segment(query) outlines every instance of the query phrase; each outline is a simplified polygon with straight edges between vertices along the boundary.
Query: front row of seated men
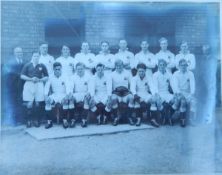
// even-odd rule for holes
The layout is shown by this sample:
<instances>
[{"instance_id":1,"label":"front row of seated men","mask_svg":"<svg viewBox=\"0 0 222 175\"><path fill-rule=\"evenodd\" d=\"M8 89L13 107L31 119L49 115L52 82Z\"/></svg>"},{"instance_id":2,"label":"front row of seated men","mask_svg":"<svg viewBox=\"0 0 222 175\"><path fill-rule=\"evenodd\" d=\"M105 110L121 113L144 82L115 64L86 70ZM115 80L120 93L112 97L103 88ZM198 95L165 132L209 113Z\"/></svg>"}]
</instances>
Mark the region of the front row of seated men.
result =
<instances>
[{"instance_id":1,"label":"front row of seated men","mask_svg":"<svg viewBox=\"0 0 222 175\"><path fill-rule=\"evenodd\" d=\"M132 77L129 71L124 69L122 60L116 60L115 65L115 69L109 76L104 73L104 65L99 62L96 66L96 72L93 76L89 74L85 73L85 67L83 63L77 63L76 68L76 72L73 76L67 77L62 76L62 64L56 61L53 65L54 74L48 78L48 74L44 65L39 63L39 53L34 51L31 62L26 64L22 70L21 77L25 82L23 93L23 99L26 105L27 115L27 127L35 126L39 127L40 123L41 107L45 106L45 113L47 121L45 128L47 129L52 127L55 114L55 110L60 104L60 116L62 120L62 124L64 128L74 128L77 122L80 118L82 127L86 127L88 118L89 111L93 112L98 124L106 124L109 119L115 127L121 121L126 120L132 125L140 126L142 118L145 114L149 120L151 125L155 127L159 127L159 123L173 125L175 115L179 119L181 127L185 127L188 116L195 114L195 101L194 97L195 87L195 82L193 73L187 70L187 63L185 59L181 59L179 63L180 69L172 75L166 71L167 62L163 59L158 60L158 71L154 73L153 77L146 77L146 66L143 64L137 64L137 75Z\"/></svg>"}]
</instances>

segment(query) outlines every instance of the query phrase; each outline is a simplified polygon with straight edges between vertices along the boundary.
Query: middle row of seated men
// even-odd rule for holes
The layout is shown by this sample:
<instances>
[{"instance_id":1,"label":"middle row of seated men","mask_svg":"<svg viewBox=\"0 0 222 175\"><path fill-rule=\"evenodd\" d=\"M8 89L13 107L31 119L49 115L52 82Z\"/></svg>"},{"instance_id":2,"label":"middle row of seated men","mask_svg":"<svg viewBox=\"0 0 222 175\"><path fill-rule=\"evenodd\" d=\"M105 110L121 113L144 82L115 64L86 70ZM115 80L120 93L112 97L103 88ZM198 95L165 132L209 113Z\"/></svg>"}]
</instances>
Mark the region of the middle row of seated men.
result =
<instances>
[{"instance_id":1,"label":"middle row of seated men","mask_svg":"<svg viewBox=\"0 0 222 175\"><path fill-rule=\"evenodd\" d=\"M178 113L180 123L183 128L186 124L187 113L195 113L195 101L194 97L195 89L195 82L193 73L188 70L188 60L181 58L178 66L179 70L173 73L168 72L168 65L166 59L158 59L158 71L151 76L147 73L147 66L142 63L136 65L137 72L136 76L132 77L130 69L125 69L124 63L121 59L116 59L112 68L107 68L108 63L104 64L104 60L96 63L95 68L96 70L95 75L90 74L84 63L78 62L75 66L75 75L68 75L64 72L69 70L61 65L58 58L53 65L53 72L49 74L49 78L45 84L41 81L31 79L31 85L28 76L28 67L24 66L21 74L21 78L26 81L24 86L23 95L23 99L27 104L27 127L31 126L32 115L30 108L33 108L34 102L45 100L45 110L47 118L47 123L45 127L47 129L53 126L52 122L54 114L52 109L58 104L62 105L61 111L62 123L64 128L73 127L75 126L77 119L75 114L78 113L81 119L81 127L87 127L87 119L89 111L95 112L98 124L106 123L109 118L116 127L122 116L126 117L131 125L140 126L141 122L142 113L149 111L150 123L157 128L159 125L157 119L160 113L163 123L168 122L172 126L172 116L176 113ZM37 69L40 73L38 78L48 77L47 70L43 72L44 66ZM32 61L37 65L39 64L39 53L33 52ZM35 88L30 92L31 87Z\"/></svg>"}]
</instances>

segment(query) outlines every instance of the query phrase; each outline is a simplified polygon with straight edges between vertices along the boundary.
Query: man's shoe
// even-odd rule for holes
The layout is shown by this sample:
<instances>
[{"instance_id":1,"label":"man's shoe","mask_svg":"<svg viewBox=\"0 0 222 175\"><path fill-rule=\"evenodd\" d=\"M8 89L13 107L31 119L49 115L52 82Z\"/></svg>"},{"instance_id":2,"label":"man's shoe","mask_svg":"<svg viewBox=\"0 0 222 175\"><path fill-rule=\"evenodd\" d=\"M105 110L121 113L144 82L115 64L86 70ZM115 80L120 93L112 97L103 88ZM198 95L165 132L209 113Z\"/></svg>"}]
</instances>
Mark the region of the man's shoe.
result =
<instances>
[{"instance_id":1,"label":"man's shoe","mask_svg":"<svg viewBox=\"0 0 222 175\"><path fill-rule=\"evenodd\" d=\"M135 124L136 123L134 123L132 118L128 118L129 123L131 126Z\"/></svg>"},{"instance_id":2,"label":"man's shoe","mask_svg":"<svg viewBox=\"0 0 222 175\"><path fill-rule=\"evenodd\" d=\"M63 128L66 129L69 127L68 121L67 120L63 120Z\"/></svg>"},{"instance_id":3,"label":"man's shoe","mask_svg":"<svg viewBox=\"0 0 222 175\"><path fill-rule=\"evenodd\" d=\"M75 126L76 121L73 119L71 119L71 121L69 125L70 128L74 128Z\"/></svg>"},{"instance_id":4,"label":"man's shoe","mask_svg":"<svg viewBox=\"0 0 222 175\"><path fill-rule=\"evenodd\" d=\"M118 118L115 118L113 122L113 126L117 126L119 122Z\"/></svg>"},{"instance_id":5,"label":"man's shoe","mask_svg":"<svg viewBox=\"0 0 222 175\"><path fill-rule=\"evenodd\" d=\"M52 121L48 122L45 126L45 129L48 129L52 127L53 125Z\"/></svg>"},{"instance_id":6,"label":"man's shoe","mask_svg":"<svg viewBox=\"0 0 222 175\"><path fill-rule=\"evenodd\" d=\"M86 120L82 120L81 125L82 128L87 127L87 121Z\"/></svg>"},{"instance_id":7,"label":"man's shoe","mask_svg":"<svg viewBox=\"0 0 222 175\"><path fill-rule=\"evenodd\" d=\"M26 126L28 128L30 128L32 126L31 121L27 121Z\"/></svg>"},{"instance_id":8,"label":"man's shoe","mask_svg":"<svg viewBox=\"0 0 222 175\"><path fill-rule=\"evenodd\" d=\"M181 119L180 121L180 125L181 127L185 127L186 126L185 119Z\"/></svg>"},{"instance_id":9,"label":"man's shoe","mask_svg":"<svg viewBox=\"0 0 222 175\"><path fill-rule=\"evenodd\" d=\"M151 125L155 127L159 127L159 124L157 123L155 119L152 119L150 122Z\"/></svg>"},{"instance_id":10,"label":"man's shoe","mask_svg":"<svg viewBox=\"0 0 222 175\"><path fill-rule=\"evenodd\" d=\"M141 118L137 118L136 125L136 126L140 126L141 124Z\"/></svg>"}]
</instances>

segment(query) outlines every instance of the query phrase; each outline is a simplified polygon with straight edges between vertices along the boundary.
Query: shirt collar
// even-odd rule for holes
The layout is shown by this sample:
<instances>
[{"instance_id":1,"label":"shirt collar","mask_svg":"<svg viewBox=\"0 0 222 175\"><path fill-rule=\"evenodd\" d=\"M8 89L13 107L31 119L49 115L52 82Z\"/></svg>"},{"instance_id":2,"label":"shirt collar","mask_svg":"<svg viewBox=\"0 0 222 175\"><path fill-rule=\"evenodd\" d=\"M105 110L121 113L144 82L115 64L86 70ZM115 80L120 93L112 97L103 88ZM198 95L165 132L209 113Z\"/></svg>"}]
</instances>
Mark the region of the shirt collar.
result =
<instances>
[{"instance_id":1,"label":"shirt collar","mask_svg":"<svg viewBox=\"0 0 222 175\"><path fill-rule=\"evenodd\" d=\"M190 51L188 49L187 53L183 54L185 53L182 53L182 51L178 52L181 54L186 55L190 53Z\"/></svg>"},{"instance_id":2,"label":"shirt collar","mask_svg":"<svg viewBox=\"0 0 222 175\"><path fill-rule=\"evenodd\" d=\"M19 63L19 64L23 62L23 60L16 57L15 60L16 58L17 63Z\"/></svg>"}]
</instances>

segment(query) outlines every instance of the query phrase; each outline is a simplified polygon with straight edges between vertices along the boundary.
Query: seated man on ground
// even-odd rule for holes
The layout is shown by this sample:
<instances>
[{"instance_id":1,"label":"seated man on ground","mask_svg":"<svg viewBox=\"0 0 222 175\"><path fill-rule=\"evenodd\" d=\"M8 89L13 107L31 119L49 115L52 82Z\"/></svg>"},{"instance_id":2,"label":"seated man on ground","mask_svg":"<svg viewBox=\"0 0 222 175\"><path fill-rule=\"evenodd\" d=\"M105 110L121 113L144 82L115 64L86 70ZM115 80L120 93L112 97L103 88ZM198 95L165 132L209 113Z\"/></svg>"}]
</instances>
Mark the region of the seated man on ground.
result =
<instances>
[{"instance_id":1,"label":"seated man on ground","mask_svg":"<svg viewBox=\"0 0 222 175\"><path fill-rule=\"evenodd\" d=\"M90 88L90 92L92 99L93 106L90 107L92 107L92 111L96 113L95 114L97 118L98 125L102 124L100 123L106 124L107 120L110 116L111 106L111 101L112 89L111 82L110 78L106 75L104 73L104 65L100 63L96 65L96 72L94 76L92 77L91 81L92 87Z\"/></svg>"},{"instance_id":2,"label":"seated man on ground","mask_svg":"<svg viewBox=\"0 0 222 175\"><path fill-rule=\"evenodd\" d=\"M45 108L47 123L45 127L47 129L51 128L53 125L52 120L53 122L53 117L56 114L51 111L56 111L51 109L53 108L56 108L59 104L60 106L61 104L62 108L59 108L61 116L63 123L63 127L66 128L67 128L68 118L68 102L67 89L66 80L64 76L62 76L62 67L61 63L57 62L56 61L53 65L53 68L54 74L51 75L45 86L45 104L46 102Z\"/></svg>"},{"instance_id":3,"label":"seated man on ground","mask_svg":"<svg viewBox=\"0 0 222 175\"><path fill-rule=\"evenodd\" d=\"M140 126L141 122L141 118L144 112L148 113L148 119L150 116L150 121L151 125L156 126L154 127L159 127L159 125L156 120L158 116L158 114L154 96L155 92L155 91L154 87L153 89L152 78L147 76L146 71L146 65L142 63L141 63L137 65L137 74L133 79L132 77L131 86L131 91L134 96L135 107L136 115L136 126Z\"/></svg>"},{"instance_id":4,"label":"seated man on ground","mask_svg":"<svg viewBox=\"0 0 222 175\"><path fill-rule=\"evenodd\" d=\"M174 94L176 94L177 98L178 99L180 103L179 110L180 114L179 119L180 117L180 123L182 127L185 127L188 116L190 117L188 118L195 118L196 112L196 101L194 97L195 91L195 78L193 73L187 69L188 65L186 60L185 59L181 59L179 62L179 70L174 73L172 78L173 86L172 86Z\"/></svg>"},{"instance_id":5,"label":"seated man on ground","mask_svg":"<svg viewBox=\"0 0 222 175\"><path fill-rule=\"evenodd\" d=\"M130 77L131 77L129 72L125 70L124 69L123 61L118 59L115 62L115 70L111 75L112 91L113 89L112 96L112 109L113 121L113 125L115 126L119 123L120 119L125 119L127 118L130 124L131 125L135 124L134 123L132 119L132 114L134 111L134 106L133 97L130 91Z\"/></svg>"},{"instance_id":6,"label":"seated man on ground","mask_svg":"<svg viewBox=\"0 0 222 175\"><path fill-rule=\"evenodd\" d=\"M166 71L167 63L165 59L159 59L158 62L158 71L154 73L153 78L154 85L156 92L157 107L160 112L162 121L162 125L163 124L167 123L172 126L173 124L172 117L174 113L177 109L178 103L176 100L175 96L170 92L170 88L172 88L172 74Z\"/></svg>"},{"instance_id":7,"label":"seated man on ground","mask_svg":"<svg viewBox=\"0 0 222 175\"><path fill-rule=\"evenodd\" d=\"M69 108L73 106L74 106L73 110L70 111L71 127L74 127L77 120L76 115L78 113L80 117L81 121L81 125L82 127L86 127L87 125L87 121L89 110L89 105L91 100L91 96L89 90L91 86L90 85L90 75L85 73L85 65L82 63L80 62L76 64L76 73L71 77L70 78L68 89L69 99Z\"/></svg>"}]
</instances>

